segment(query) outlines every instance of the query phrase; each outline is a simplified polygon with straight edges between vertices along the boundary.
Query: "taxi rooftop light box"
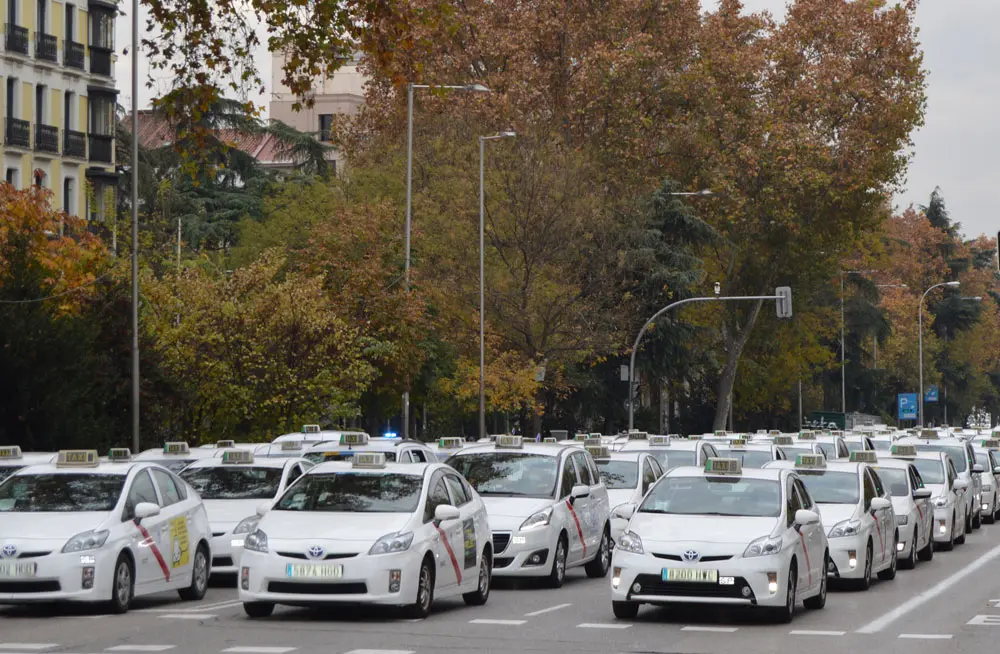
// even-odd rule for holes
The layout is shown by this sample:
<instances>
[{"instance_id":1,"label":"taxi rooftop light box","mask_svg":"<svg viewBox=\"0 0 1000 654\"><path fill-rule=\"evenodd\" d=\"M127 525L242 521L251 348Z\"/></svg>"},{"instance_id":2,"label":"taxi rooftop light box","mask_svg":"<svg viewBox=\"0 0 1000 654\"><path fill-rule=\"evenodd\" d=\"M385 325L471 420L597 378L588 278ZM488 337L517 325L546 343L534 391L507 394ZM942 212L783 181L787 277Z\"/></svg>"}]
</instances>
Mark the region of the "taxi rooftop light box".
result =
<instances>
[{"instance_id":1,"label":"taxi rooftop light box","mask_svg":"<svg viewBox=\"0 0 1000 654\"><path fill-rule=\"evenodd\" d=\"M22 454L21 448L18 446L4 446L0 448L0 459L14 459L21 458Z\"/></svg>"}]
</instances>

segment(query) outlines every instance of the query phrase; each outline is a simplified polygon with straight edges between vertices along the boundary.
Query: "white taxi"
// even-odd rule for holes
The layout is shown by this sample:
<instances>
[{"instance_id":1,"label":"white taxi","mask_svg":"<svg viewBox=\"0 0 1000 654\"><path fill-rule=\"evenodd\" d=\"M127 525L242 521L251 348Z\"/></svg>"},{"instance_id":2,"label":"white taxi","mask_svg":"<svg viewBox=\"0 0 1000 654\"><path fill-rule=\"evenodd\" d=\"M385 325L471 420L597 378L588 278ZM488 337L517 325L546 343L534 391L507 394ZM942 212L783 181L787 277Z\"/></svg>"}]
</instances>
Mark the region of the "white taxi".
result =
<instances>
[{"instance_id":1,"label":"white taxi","mask_svg":"<svg viewBox=\"0 0 1000 654\"><path fill-rule=\"evenodd\" d=\"M981 475L981 506L982 520L989 524L995 523L997 515L1000 510L1000 460L1000 439L984 439L973 443L973 448L977 464L983 467L984 471Z\"/></svg>"},{"instance_id":2,"label":"white taxi","mask_svg":"<svg viewBox=\"0 0 1000 654\"><path fill-rule=\"evenodd\" d=\"M132 461L128 450L112 450L111 462L103 463L95 450L61 450L55 463L22 468L0 484L0 604L67 601L104 603L114 613L126 613L134 597L176 589L184 600L199 600L206 594L210 565L210 530L206 512L199 497L184 481L157 465Z\"/></svg>"},{"instance_id":3,"label":"white taxi","mask_svg":"<svg viewBox=\"0 0 1000 654\"><path fill-rule=\"evenodd\" d=\"M766 463L777 460L783 460L787 458L779 445L772 443L750 442L741 438L713 444L719 457L740 459L742 468L761 468Z\"/></svg>"},{"instance_id":4,"label":"white taxi","mask_svg":"<svg viewBox=\"0 0 1000 654\"><path fill-rule=\"evenodd\" d=\"M353 603L406 606L413 618L428 616L434 599L461 594L468 605L483 605L490 593L492 548L487 512L481 499L456 471L440 463L418 464L388 463L383 452L359 452L348 462L319 463L281 496L262 516L256 529L247 536L240 564L239 596L249 617L267 617L277 604L302 605Z\"/></svg>"},{"instance_id":5,"label":"white taxi","mask_svg":"<svg viewBox=\"0 0 1000 654\"><path fill-rule=\"evenodd\" d=\"M212 574L236 574L245 536L255 529L259 520L256 509L264 501L272 501L314 465L305 459L281 458L268 458L256 459L253 453L246 450L231 449L223 451L221 457L198 461L187 467L180 475L199 495L204 503L212 532L211 550L212 554Z\"/></svg>"},{"instance_id":6,"label":"white taxi","mask_svg":"<svg viewBox=\"0 0 1000 654\"><path fill-rule=\"evenodd\" d=\"M965 534L970 533L981 525L981 483L980 473L986 472L975 460L972 445L963 439L949 436L935 429L921 429L918 436L910 436L899 439L896 443L914 445L918 452L945 452L950 456L959 479L965 481L965 488L960 492L965 518Z\"/></svg>"},{"instance_id":7,"label":"white taxi","mask_svg":"<svg viewBox=\"0 0 1000 654\"><path fill-rule=\"evenodd\" d=\"M190 448L189 444L181 441L175 442L166 442L162 448L154 448L146 450L134 456L134 461L141 462L155 463L167 469L176 474L195 461L203 459L209 459L215 457L217 453L216 449Z\"/></svg>"},{"instance_id":8,"label":"white taxi","mask_svg":"<svg viewBox=\"0 0 1000 654\"><path fill-rule=\"evenodd\" d=\"M638 505L648 490L665 472L654 457L647 452L611 452L606 445L591 445L586 448L593 458L608 493L610 509L611 541L612 549L628 524L628 518L620 514L627 507L631 507L629 513Z\"/></svg>"},{"instance_id":9,"label":"white taxi","mask_svg":"<svg viewBox=\"0 0 1000 654\"><path fill-rule=\"evenodd\" d=\"M618 618L634 619L641 604L698 603L764 607L780 622L791 621L796 604L802 600L809 609L821 609L826 603L828 547L820 517L805 487L793 471L786 469L742 469L738 460L711 458L703 468L683 467L671 470L652 487L632 517L613 555L611 589L613 614Z\"/></svg>"},{"instance_id":10,"label":"white taxi","mask_svg":"<svg viewBox=\"0 0 1000 654\"><path fill-rule=\"evenodd\" d=\"M855 451L848 462L827 462L822 455L799 454L796 461L774 462L765 466L791 468L797 472L819 508L829 541L828 575L835 579L852 581L859 589L866 590L870 587L872 574L876 572L880 579L889 580L895 578L897 567L897 544L899 540L892 503L879 478L868 463L874 453L866 451Z\"/></svg>"},{"instance_id":11,"label":"white taxi","mask_svg":"<svg viewBox=\"0 0 1000 654\"><path fill-rule=\"evenodd\" d=\"M263 458L302 458L307 444L304 440L285 440L277 443L259 444L253 451L254 457L258 459Z\"/></svg>"},{"instance_id":12,"label":"white taxi","mask_svg":"<svg viewBox=\"0 0 1000 654\"><path fill-rule=\"evenodd\" d=\"M436 458L439 462L444 462L451 456L463 448L475 445L460 437L444 437L435 442L425 444L435 454Z\"/></svg>"},{"instance_id":13,"label":"white taxi","mask_svg":"<svg viewBox=\"0 0 1000 654\"><path fill-rule=\"evenodd\" d=\"M959 478L950 455L943 452L918 452L915 457L906 459L913 463L918 472L925 487L931 490L934 516L934 541L939 550L949 551L953 549L955 544L964 544L966 537L964 514L964 499L968 495L962 492L967 488L967 482ZM897 451L907 444L896 444Z\"/></svg>"},{"instance_id":14,"label":"white taxi","mask_svg":"<svg viewBox=\"0 0 1000 654\"><path fill-rule=\"evenodd\" d=\"M891 449L891 457L880 456L874 467L884 486L888 491L895 515L899 539L897 546L900 567L906 569L913 569L918 559L928 561L933 558L933 544L934 512L930 500L932 493L930 489L925 487L918 471L910 459L915 458L917 452L912 446L896 445Z\"/></svg>"},{"instance_id":15,"label":"white taxi","mask_svg":"<svg viewBox=\"0 0 1000 654\"><path fill-rule=\"evenodd\" d=\"M489 513L495 555L493 567L495 576L544 578L550 587L561 587L568 567L584 565L588 576L597 578L606 576L610 561L610 522L608 493L591 455L581 447L564 444L525 443L520 436L499 436L495 444L481 444L464 449L446 462L464 475L482 497Z\"/></svg>"},{"instance_id":16,"label":"white taxi","mask_svg":"<svg viewBox=\"0 0 1000 654\"><path fill-rule=\"evenodd\" d=\"M307 449L303 457L315 463L350 460L357 452L379 452L385 455L387 461L391 463L418 463L433 462L437 460L435 453L424 443L417 441L377 437L373 438L364 433L345 433L336 441L320 443Z\"/></svg>"},{"instance_id":17,"label":"white taxi","mask_svg":"<svg viewBox=\"0 0 1000 654\"><path fill-rule=\"evenodd\" d=\"M0 446L0 482L15 472L27 466L53 462L57 456L55 453L33 452L23 452L19 446Z\"/></svg>"},{"instance_id":18,"label":"white taxi","mask_svg":"<svg viewBox=\"0 0 1000 654\"><path fill-rule=\"evenodd\" d=\"M346 435L350 438L369 437L368 433L357 431L327 430L322 430L319 424L308 424L303 426L301 432L295 432L284 434L273 439L272 443L278 444L288 441L300 441L314 445L319 443L328 442L340 442Z\"/></svg>"},{"instance_id":19,"label":"white taxi","mask_svg":"<svg viewBox=\"0 0 1000 654\"><path fill-rule=\"evenodd\" d=\"M697 437L690 437L686 439L673 438L661 435L648 435L643 433L629 434L629 440L621 445L618 451L627 452L647 452L654 456L665 470L683 466L691 466L702 467L707 459L713 457L718 458L718 453L714 445L710 442Z\"/></svg>"}]
</instances>

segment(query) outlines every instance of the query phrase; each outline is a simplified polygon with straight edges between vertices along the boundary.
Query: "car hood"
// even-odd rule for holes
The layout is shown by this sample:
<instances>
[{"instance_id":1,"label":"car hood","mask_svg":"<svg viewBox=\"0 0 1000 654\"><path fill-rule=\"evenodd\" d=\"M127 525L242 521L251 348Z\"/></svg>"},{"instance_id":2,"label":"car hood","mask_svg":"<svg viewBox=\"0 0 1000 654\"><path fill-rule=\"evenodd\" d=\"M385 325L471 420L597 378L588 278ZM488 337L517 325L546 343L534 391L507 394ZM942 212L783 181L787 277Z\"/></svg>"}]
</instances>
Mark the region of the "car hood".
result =
<instances>
[{"instance_id":1,"label":"car hood","mask_svg":"<svg viewBox=\"0 0 1000 654\"><path fill-rule=\"evenodd\" d=\"M265 514L258 527L267 534L269 541L313 541L318 540L352 542L364 541L371 543L385 535L403 530L412 517L411 513L368 513L283 511L271 510Z\"/></svg>"},{"instance_id":2,"label":"car hood","mask_svg":"<svg viewBox=\"0 0 1000 654\"><path fill-rule=\"evenodd\" d=\"M554 504L554 500L545 498L519 498L488 496L483 496L482 499L486 508L490 526L493 531L516 531L525 520L532 515Z\"/></svg>"},{"instance_id":3,"label":"car hood","mask_svg":"<svg viewBox=\"0 0 1000 654\"><path fill-rule=\"evenodd\" d=\"M817 503L818 511L820 515L823 526L828 532L833 526L842 521L852 519L857 514L857 504L845 504Z\"/></svg>"},{"instance_id":4,"label":"car hood","mask_svg":"<svg viewBox=\"0 0 1000 654\"><path fill-rule=\"evenodd\" d=\"M630 522L628 529L639 535L645 545L655 549L657 545L694 544L698 543L719 544L737 544L744 545L757 538L769 535L775 530L779 519L772 517L727 517L721 520L719 516L695 516L636 513Z\"/></svg>"},{"instance_id":5,"label":"car hood","mask_svg":"<svg viewBox=\"0 0 1000 654\"><path fill-rule=\"evenodd\" d=\"M944 484L925 484L926 488L931 491L932 497L940 497L948 495Z\"/></svg>"},{"instance_id":6,"label":"car hood","mask_svg":"<svg viewBox=\"0 0 1000 654\"><path fill-rule=\"evenodd\" d=\"M637 491L636 489L607 489L610 507L613 508L621 504L627 503L631 502Z\"/></svg>"},{"instance_id":7,"label":"car hood","mask_svg":"<svg viewBox=\"0 0 1000 654\"><path fill-rule=\"evenodd\" d=\"M9 542L55 540L64 542L76 534L102 527L108 520L110 512L43 513L39 512L3 512L0 516L0 545Z\"/></svg>"},{"instance_id":8,"label":"car hood","mask_svg":"<svg viewBox=\"0 0 1000 654\"><path fill-rule=\"evenodd\" d=\"M256 514L257 506L269 500L202 500L213 532L235 527L242 520Z\"/></svg>"}]
</instances>

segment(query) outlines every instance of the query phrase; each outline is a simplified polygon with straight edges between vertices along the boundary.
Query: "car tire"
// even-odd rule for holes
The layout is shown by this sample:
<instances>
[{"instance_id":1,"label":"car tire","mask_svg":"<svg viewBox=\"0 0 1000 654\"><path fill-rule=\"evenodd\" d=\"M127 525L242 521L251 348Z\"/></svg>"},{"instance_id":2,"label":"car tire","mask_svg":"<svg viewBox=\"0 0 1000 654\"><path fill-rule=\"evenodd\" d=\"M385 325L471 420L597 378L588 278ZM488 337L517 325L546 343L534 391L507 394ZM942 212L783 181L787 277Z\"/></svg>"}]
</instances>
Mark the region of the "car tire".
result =
<instances>
[{"instance_id":1,"label":"car tire","mask_svg":"<svg viewBox=\"0 0 1000 654\"><path fill-rule=\"evenodd\" d=\"M463 594L463 599L466 604L470 606L481 606L486 604L491 590L492 568L492 564L488 553L484 550L481 560L478 577L478 585L476 590L468 593Z\"/></svg>"},{"instance_id":2,"label":"car tire","mask_svg":"<svg viewBox=\"0 0 1000 654\"><path fill-rule=\"evenodd\" d=\"M123 553L118 556L113 572L112 585L112 596L106 607L108 613L117 614L124 614L129 610L134 594L135 581L134 576L134 568L128 556Z\"/></svg>"},{"instance_id":3,"label":"car tire","mask_svg":"<svg viewBox=\"0 0 1000 654\"><path fill-rule=\"evenodd\" d=\"M828 566L829 554L825 551L822 577L820 590L818 594L803 601L805 608L809 610L819 610L825 607L827 596L828 576L826 572Z\"/></svg>"},{"instance_id":4,"label":"car tire","mask_svg":"<svg viewBox=\"0 0 1000 654\"><path fill-rule=\"evenodd\" d=\"M961 534L954 538L954 545L964 545L966 541L967 534L971 532L971 521L967 516L965 527L961 530Z\"/></svg>"},{"instance_id":5,"label":"car tire","mask_svg":"<svg viewBox=\"0 0 1000 654\"><path fill-rule=\"evenodd\" d=\"M264 618L271 616L275 607L275 603L265 602L244 602L243 607L246 614L249 618L257 619Z\"/></svg>"},{"instance_id":6,"label":"car tire","mask_svg":"<svg viewBox=\"0 0 1000 654\"><path fill-rule=\"evenodd\" d=\"M640 604L636 602L624 601L612 601L612 608L614 616L618 619L634 619L637 617L640 606Z\"/></svg>"},{"instance_id":7,"label":"car tire","mask_svg":"<svg viewBox=\"0 0 1000 654\"><path fill-rule=\"evenodd\" d=\"M566 568L566 563L568 556L568 549L566 536L562 533L557 541L557 545L553 557L550 573L546 578L546 586L555 589L561 588L565 580Z\"/></svg>"},{"instance_id":8,"label":"car tire","mask_svg":"<svg viewBox=\"0 0 1000 654\"><path fill-rule=\"evenodd\" d=\"M972 524L972 514L971 509L969 513L966 517L965 522L964 534L967 534L971 533L973 529Z\"/></svg>"},{"instance_id":9,"label":"car tire","mask_svg":"<svg viewBox=\"0 0 1000 654\"><path fill-rule=\"evenodd\" d=\"M602 535L601 541L599 545L598 552L592 561L588 562L585 566L586 575L590 578L605 578L610 567L610 561L611 557L610 550L610 528L606 526Z\"/></svg>"},{"instance_id":10,"label":"car tire","mask_svg":"<svg viewBox=\"0 0 1000 654\"><path fill-rule=\"evenodd\" d=\"M913 536L911 540L911 544L909 553L906 559L899 561L899 568L910 570L915 568L917 560L917 553L916 544L918 539L917 534L918 529L915 525L913 532Z\"/></svg>"},{"instance_id":11,"label":"car tire","mask_svg":"<svg viewBox=\"0 0 1000 654\"><path fill-rule=\"evenodd\" d=\"M432 563L426 559L424 559L419 570L417 594L415 602L407 607L406 611L407 617L415 619L422 619L427 617L430 613L431 606L433 602L434 586L434 573Z\"/></svg>"},{"instance_id":12,"label":"car tire","mask_svg":"<svg viewBox=\"0 0 1000 654\"><path fill-rule=\"evenodd\" d=\"M779 608L772 609L773 622L780 624L787 624L791 622L794 616L794 611L796 603L795 599L797 579L797 572L794 565L789 569L788 576L788 583L786 589L786 594L785 605Z\"/></svg>"},{"instance_id":13,"label":"car tire","mask_svg":"<svg viewBox=\"0 0 1000 654\"><path fill-rule=\"evenodd\" d=\"M195 552L192 569L192 578L190 586L179 590L178 593L182 600L189 601L199 601L204 598L207 592L210 573L210 567L208 550L206 546L201 543Z\"/></svg>"},{"instance_id":14,"label":"car tire","mask_svg":"<svg viewBox=\"0 0 1000 654\"><path fill-rule=\"evenodd\" d=\"M898 534L897 534L892 544L891 553L891 562L889 567L880 571L877 575L880 580L885 581L891 581L896 577L898 562L898 549L897 551Z\"/></svg>"},{"instance_id":15,"label":"car tire","mask_svg":"<svg viewBox=\"0 0 1000 654\"><path fill-rule=\"evenodd\" d=\"M920 561L928 562L932 560L934 555L933 527L933 523L932 521L931 529L931 533L928 537L928 543L924 548L918 552L918 557Z\"/></svg>"},{"instance_id":16,"label":"car tire","mask_svg":"<svg viewBox=\"0 0 1000 654\"><path fill-rule=\"evenodd\" d=\"M982 518L983 522L987 524L994 524L996 520L995 512L991 510L988 514L983 515Z\"/></svg>"},{"instance_id":17,"label":"car tire","mask_svg":"<svg viewBox=\"0 0 1000 654\"><path fill-rule=\"evenodd\" d=\"M871 585L873 552L873 543L869 540L866 549L863 577L857 581L857 589L863 591L867 591Z\"/></svg>"}]
</instances>

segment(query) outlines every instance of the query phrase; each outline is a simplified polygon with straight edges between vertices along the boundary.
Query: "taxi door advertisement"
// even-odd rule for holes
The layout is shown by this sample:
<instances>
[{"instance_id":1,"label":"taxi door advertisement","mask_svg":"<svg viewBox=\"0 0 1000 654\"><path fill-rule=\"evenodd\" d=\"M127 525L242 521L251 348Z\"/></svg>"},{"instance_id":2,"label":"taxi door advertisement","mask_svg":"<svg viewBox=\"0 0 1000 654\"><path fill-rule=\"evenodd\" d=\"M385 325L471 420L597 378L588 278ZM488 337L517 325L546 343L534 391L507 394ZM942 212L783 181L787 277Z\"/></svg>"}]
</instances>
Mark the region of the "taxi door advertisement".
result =
<instances>
[{"instance_id":1,"label":"taxi door advertisement","mask_svg":"<svg viewBox=\"0 0 1000 654\"><path fill-rule=\"evenodd\" d=\"M176 569L188 565L190 556L189 545L189 537L186 516L182 515L181 516L171 519L169 523L169 532L171 563L171 568Z\"/></svg>"}]
</instances>

